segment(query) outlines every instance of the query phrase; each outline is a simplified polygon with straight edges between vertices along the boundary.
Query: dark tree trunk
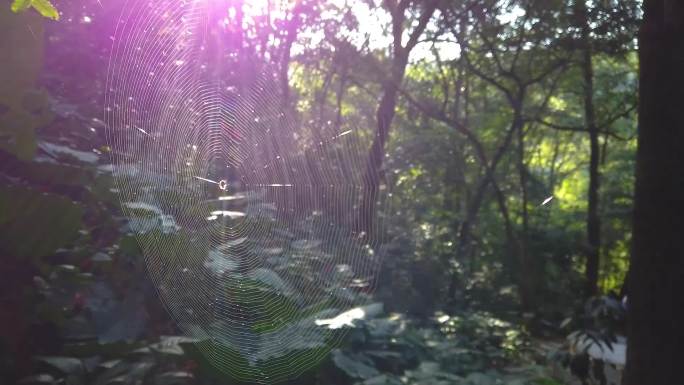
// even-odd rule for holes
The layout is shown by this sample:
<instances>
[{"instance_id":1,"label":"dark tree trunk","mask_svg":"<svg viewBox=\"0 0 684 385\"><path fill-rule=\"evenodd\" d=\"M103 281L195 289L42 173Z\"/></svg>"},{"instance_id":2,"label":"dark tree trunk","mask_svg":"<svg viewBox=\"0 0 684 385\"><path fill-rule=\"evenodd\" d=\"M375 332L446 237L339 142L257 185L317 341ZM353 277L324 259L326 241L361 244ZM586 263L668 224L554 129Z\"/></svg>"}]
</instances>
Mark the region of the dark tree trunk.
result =
<instances>
[{"instance_id":1,"label":"dark tree trunk","mask_svg":"<svg viewBox=\"0 0 684 385\"><path fill-rule=\"evenodd\" d=\"M377 128L369 153L366 172L367 182L371 188L377 188L381 177L385 144L389 136L389 129L394 118L399 88L404 76L405 69L407 64L408 55L401 52L395 54L391 77L384 82L382 96L376 112L376 118Z\"/></svg>"},{"instance_id":2,"label":"dark tree trunk","mask_svg":"<svg viewBox=\"0 0 684 385\"><path fill-rule=\"evenodd\" d=\"M681 384L683 380L684 354L684 243L684 108L684 3L679 0L644 0L644 18L639 37L640 74L639 123L632 254L628 292L628 341L627 362L624 385L650 385Z\"/></svg>"},{"instance_id":3,"label":"dark tree trunk","mask_svg":"<svg viewBox=\"0 0 684 385\"><path fill-rule=\"evenodd\" d=\"M587 247L585 265L586 288L584 293L588 296L596 295L598 291L598 280L601 240L601 229L599 213L599 190L600 176L599 172L600 156L599 134L594 107L594 78L592 58L592 46L589 21L585 0L580 0L577 4L581 19L581 29L582 49L581 66L583 81L583 96L585 127L588 133L590 142L590 155L587 217L586 229L587 233Z\"/></svg>"},{"instance_id":4,"label":"dark tree trunk","mask_svg":"<svg viewBox=\"0 0 684 385\"><path fill-rule=\"evenodd\" d=\"M291 17L286 24L285 39L282 48L279 66L279 76L281 84L281 106L284 112L291 108L289 77L288 75L290 64L292 47L297 38L301 22L301 13L303 10L299 4L293 8Z\"/></svg>"},{"instance_id":5,"label":"dark tree trunk","mask_svg":"<svg viewBox=\"0 0 684 385\"><path fill-rule=\"evenodd\" d=\"M376 118L377 128L370 148L366 166L364 186L365 190L363 194L356 227L357 231L368 239L372 237L376 211L375 205L378 197L379 188L384 175L382 168L385 148L389 135L389 131L395 112L399 88L403 78L408 58L401 53L395 57L390 78L383 85L383 90L381 99L376 112Z\"/></svg>"},{"instance_id":6,"label":"dark tree trunk","mask_svg":"<svg viewBox=\"0 0 684 385\"><path fill-rule=\"evenodd\" d=\"M383 163L385 144L388 140L390 127L395 114L398 95L405 72L411 50L415 47L437 7L437 0L432 0L424 3L416 26L410 33L406 44L402 45L405 30L404 25L406 19L405 12L411 3L410 1L396 1L391 0L383 2L391 15L393 40L392 47L392 58L389 76L383 78L382 95L376 114L377 129L367 159L363 194L355 227L357 232L364 235L365 239L372 239L375 219L375 206L381 181L384 177L383 169Z\"/></svg>"},{"instance_id":7,"label":"dark tree trunk","mask_svg":"<svg viewBox=\"0 0 684 385\"><path fill-rule=\"evenodd\" d=\"M517 167L519 175L520 191L520 212L522 224L517 245L520 265L519 283L520 287L520 296L522 308L527 311L533 310L536 303L536 289L538 286L539 275L531 254L528 249L529 227L528 191L527 187L528 173L525 161L524 125L521 121L516 130L517 136Z\"/></svg>"}]
</instances>

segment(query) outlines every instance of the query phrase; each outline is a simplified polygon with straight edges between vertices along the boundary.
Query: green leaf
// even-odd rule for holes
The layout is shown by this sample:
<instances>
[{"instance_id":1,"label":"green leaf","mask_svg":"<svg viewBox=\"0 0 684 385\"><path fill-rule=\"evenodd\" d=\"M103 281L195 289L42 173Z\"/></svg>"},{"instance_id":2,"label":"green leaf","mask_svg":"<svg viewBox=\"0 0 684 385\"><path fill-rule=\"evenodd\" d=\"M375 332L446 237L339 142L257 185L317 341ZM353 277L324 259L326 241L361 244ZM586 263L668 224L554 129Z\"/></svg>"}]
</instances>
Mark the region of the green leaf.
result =
<instances>
[{"instance_id":1,"label":"green leaf","mask_svg":"<svg viewBox=\"0 0 684 385\"><path fill-rule=\"evenodd\" d=\"M82 374L85 370L82 361L79 359L71 357L49 356L42 356L34 358L39 362L43 363L55 369L64 374Z\"/></svg>"},{"instance_id":2,"label":"green leaf","mask_svg":"<svg viewBox=\"0 0 684 385\"><path fill-rule=\"evenodd\" d=\"M50 19L55 20L59 20L59 12L49 0L14 0L11 6L11 10L16 13L19 13L25 11L31 7L37 11L43 16Z\"/></svg>"},{"instance_id":3,"label":"green leaf","mask_svg":"<svg viewBox=\"0 0 684 385\"><path fill-rule=\"evenodd\" d=\"M34 190L19 188L1 188L0 193L0 247L6 252L18 257L40 257L45 256L66 245L77 237L81 224L82 210L78 205L65 197L41 193Z\"/></svg>"},{"instance_id":4,"label":"green leaf","mask_svg":"<svg viewBox=\"0 0 684 385\"><path fill-rule=\"evenodd\" d=\"M355 355L351 355L344 353L341 350L337 349L332 352L332 360L334 364L351 378L368 379L378 376L380 374L376 368L372 366L372 361L369 360L362 356Z\"/></svg>"},{"instance_id":5,"label":"green leaf","mask_svg":"<svg viewBox=\"0 0 684 385\"><path fill-rule=\"evenodd\" d=\"M23 385L51 385L58 384L54 377L49 374L36 374L38 375L33 375L24 378L19 381L18 380L18 384Z\"/></svg>"},{"instance_id":6,"label":"green leaf","mask_svg":"<svg viewBox=\"0 0 684 385\"><path fill-rule=\"evenodd\" d=\"M59 13L57 9L53 5L50 1L46 0L32 0L31 5L43 16L49 18L53 20L59 20Z\"/></svg>"},{"instance_id":7,"label":"green leaf","mask_svg":"<svg viewBox=\"0 0 684 385\"><path fill-rule=\"evenodd\" d=\"M14 0L11 6L11 10L16 13L24 11L28 9L31 5L31 0Z\"/></svg>"},{"instance_id":8,"label":"green leaf","mask_svg":"<svg viewBox=\"0 0 684 385\"><path fill-rule=\"evenodd\" d=\"M5 112L0 114L0 148L14 155L18 158L25 161L32 160L37 148L37 144L35 130L53 120L53 116L50 110L49 99L46 92L38 90L29 90L20 95L16 95L19 99L15 103L9 102Z\"/></svg>"},{"instance_id":9,"label":"green leaf","mask_svg":"<svg viewBox=\"0 0 684 385\"><path fill-rule=\"evenodd\" d=\"M363 385L401 385L402 383L401 381L397 379L383 374L372 378L368 379L361 383Z\"/></svg>"},{"instance_id":10,"label":"green leaf","mask_svg":"<svg viewBox=\"0 0 684 385\"><path fill-rule=\"evenodd\" d=\"M477 372L474 372L469 374L466 378L466 383L469 385L494 385L498 382L496 378L489 374Z\"/></svg>"},{"instance_id":11,"label":"green leaf","mask_svg":"<svg viewBox=\"0 0 684 385\"><path fill-rule=\"evenodd\" d=\"M194 378L193 374L188 372L182 371L174 371L161 374L156 376L154 382L155 385L183 385L193 383Z\"/></svg>"},{"instance_id":12,"label":"green leaf","mask_svg":"<svg viewBox=\"0 0 684 385\"><path fill-rule=\"evenodd\" d=\"M9 109L6 113L0 115L0 148L12 154L21 160L28 161L32 159L35 153L37 146L35 132L35 126L33 117L27 112L20 110Z\"/></svg>"},{"instance_id":13,"label":"green leaf","mask_svg":"<svg viewBox=\"0 0 684 385\"><path fill-rule=\"evenodd\" d=\"M52 119L47 92L34 90L35 84L43 62L43 22L38 16L25 14L15 16L8 8L0 7L0 47L4 47L8 54L0 55L0 85L0 148L12 154L22 160L31 160L36 150L35 130L51 121ZM28 1L15 1L12 5L12 10L19 10L32 2Z\"/></svg>"},{"instance_id":14,"label":"green leaf","mask_svg":"<svg viewBox=\"0 0 684 385\"><path fill-rule=\"evenodd\" d=\"M23 162L18 164L16 170L13 175L24 176L31 183L43 183L61 186L73 186L77 187L92 186L94 182L94 177L90 171L84 168L68 165L55 163L41 162ZM100 196L99 190L92 195Z\"/></svg>"},{"instance_id":15,"label":"green leaf","mask_svg":"<svg viewBox=\"0 0 684 385\"><path fill-rule=\"evenodd\" d=\"M149 346L150 349L161 354L183 356L185 353L182 346L184 344L192 344L200 341L197 339L180 336L161 336L160 341Z\"/></svg>"},{"instance_id":16,"label":"green leaf","mask_svg":"<svg viewBox=\"0 0 684 385\"><path fill-rule=\"evenodd\" d=\"M44 31L43 20L30 14L15 15L8 8L0 6L0 47L3 47L3 55L0 55L0 85L0 104L11 109L24 110L23 105L25 93L34 88L42 67L43 59Z\"/></svg>"}]
</instances>

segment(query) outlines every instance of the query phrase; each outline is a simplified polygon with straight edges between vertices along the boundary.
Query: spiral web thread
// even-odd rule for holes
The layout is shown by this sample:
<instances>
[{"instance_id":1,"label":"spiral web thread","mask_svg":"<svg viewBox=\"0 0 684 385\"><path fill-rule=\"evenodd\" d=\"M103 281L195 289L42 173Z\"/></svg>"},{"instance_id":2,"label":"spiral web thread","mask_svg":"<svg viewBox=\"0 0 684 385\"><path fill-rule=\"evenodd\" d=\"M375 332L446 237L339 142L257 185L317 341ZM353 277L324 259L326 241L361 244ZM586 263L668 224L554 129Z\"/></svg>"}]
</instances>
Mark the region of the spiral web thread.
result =
<instances>
[{"instance_id":1,"label":"spiral web thread","mask_svg":"<svg viewBox=\"0 0 684 385\"><path fill-rule=\"evenodd\" d=\"M318 363L342 338L349 320L359 313L348 310L369 298L365 293L372 291L379 262L373 251L378 245L386 199L376 202L380 215L372 229L372 243L352 230L358 204L369 188L364 181L365 145L350 127L311 144L297 130L293 119L282 112L280 94L269 65L249 63L223 22L227 7L224 1L129 1L117 27L109 69L106 114L115 178L129 227L139 241L151 277L165 306L186 335L198 339L197 347L214 366L238 379L264 383L294 378Z\"/></svg>"}]
</instances>

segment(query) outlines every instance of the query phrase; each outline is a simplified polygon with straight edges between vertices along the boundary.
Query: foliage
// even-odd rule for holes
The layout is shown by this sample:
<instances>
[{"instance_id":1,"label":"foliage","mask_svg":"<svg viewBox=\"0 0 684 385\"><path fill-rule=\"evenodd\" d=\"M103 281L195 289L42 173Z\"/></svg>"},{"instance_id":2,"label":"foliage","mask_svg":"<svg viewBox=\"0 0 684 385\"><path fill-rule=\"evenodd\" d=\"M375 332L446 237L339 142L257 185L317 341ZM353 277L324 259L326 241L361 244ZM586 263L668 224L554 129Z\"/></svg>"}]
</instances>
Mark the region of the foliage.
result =
<instances>
[{"instance_id":1,"label":"foliage","mask_svg":"<svg viewBox=\"0 0 684 385\"><path fill-rule=\"evenodd\" d=\"M588 298L583 310L575 316L566 318L561 325L562 330L572 330L567 337L566 343L559 349L551 353L552 359L569 368L572 374L582 381L596 381L601 384L606 381L605 368L610 367L624 367L625 359L624 342L626 310L624 303L611 296Z\"/></svg>"},{"instance_id":2,"label":"foliage","mask_svg":"<svg viewBox=\"0 0 684 385\"><path fill-rule=\"evenodd\" d=\"M555 384L543 368L532 364L513 368L503 365L503 360L491 367L481 360L498 360L507 355L503 351L510 349L482 331L496 325L506 334L510 334L505 322L480 315L466 321L478 330L454 334L453 330L446 332L438 328L436 323L429 327L417 327L416 320L410 320L395 314L388 317L378 317L357 322L353 327L349 345L333 351L325 364L319 368L318 378L327 378L337 385L343 376L359 384L419 384L424 383L447 384L482 385L505 383L522 385ZM173 336L163 336L156 342L140 342L128 345L122 351L106 350L104 345L98 351L107 355L94 357L84 356L40 356L35 358L38 374L25 379L24 383L33 382L56 383L62 380L79 383L111 384L118 383L131 384L140 381L163 384L183 384L209 380L212 375L212 368L206 365L197 349L198 340ZM450 324L454 320L447 321L441 315L442 325ZM473 348L464 348L464 343Z\"/></svg>"},{"instance_id":3,"label":"foliage","mask_svg":"<svg viewBox=\"0 0 684 385\"><path fill-rule=\"evenodd\" d=\"M520 359L525 353L525 337L508 323L485 314L464 314L458 317L450 317L443 314L439 315L429 325L418 326L415 319L410 319L394 314L387 318L378 318L361 323L353 333L351 350L339 350L333 353L332 360L339 369L348 376L358 380L357 384L420 384L424 383L445 384L536 384L551 380L544 369L529 362L518 367L510 367L513 362L521 363Z\"/></svg>"},{"instance_id":4,"label":"foliage","mask_svg":"<svg viewBox=\"0 0 684 385\"><path fill-rule=\"evenodd\" d=\"M260 356L259 364L270 374L281 356L296 351L313 354L322 361L301 382L327 384L557 384L537 353L540 337L566 345L556 358L587 375L591 367L573 359L595 344L613 345L623 330L624 307L612 297L584 298L588 169L591 148L584 123L583 79L580 67L581 35L574 1L442 1L411 54L399 86L382 170L392 194L385 243L373 252L384 258L378 280L365 282L354 293L338 290L345 271L324 272L296 258L328 259L369 250L339 250L318 241L319 218L305 218L294 228L263 239L235 240L255 250L265 262L238 291L234 270L239 263L225 249L198 250L208 256L203 269L221 278L223 296L238 303L248 303L251 293L265 293L270 300L248 333L276 336L299 323L325 320L329 328L308 346L291 346L274 356ZM26 383L154 383L158 384L217 383L216 370L201 358L207 340L183 338L158 301L134 232L164 238L169 258L183 258L191 243L177 231L174 215L192 215L199 207L185 207L183 213L171 213L169 199L182 192L163 185L158 206L146 206L132 199L119 208L121 193L113 183L101 103L112 26L121 10L119 2L58 4L59 11L46 0L13 0L11 7L0 7L0 52L0 81L0 250L3 260L3 280L0 284L0 371L10 382L24 378ZM359 148L369 148L376 134L378 106L386 90L394 53L391 1L321 2L306 0L293 9L244 21L243 50L256 70L274 64L286 87L280 91L297 124L292 135L298 143L312 143L347 132ZM594 105L600 126L601 291L620 291L629 263L635 156L637 60L633 38L639 15L638 2L588 2L592 28ZM367 319L334 320L347 309L333 309L324 300L307 307L301 305L299 278L329 282L325 288L359 306L381 303L386 312ZM265 213L254 226L275 226L267 200L246 196L252 209ZM402 26L414 28L429 2L417 1L404 11ZM230 350L231 341L219 341L222 354L235 356L240 365L254 365L243 352ZM329 353L328 339L343 330L351 332L342 346ZM586 350L571 356L566 338L570 334ZM325 156L343 156L334 149L306 164L326 168ZM284 55L288 31L293 31L293 47ZM137 171L133 165L120 169L134 178ZM298 309L283 319L283 309ZM46 23L40 15L61 22Z\"/></svg>"},{"instance_id":5,"label":"foliage","mask_svg":"<svg viewBox=\"0 0 684 385\"><path fill-rule=\"evenodd\" d=\"M76 238L81 225L82 212L79 206L63 197L45 194L26 189L9 188L0 190L0 229L1 233L0 244L6 245L2 250L18 257L43 257L68 244ZM39 217L43 219L37 224L34 219Z\"/></svg>"},{"instance_id":6,"label":"foliage","mask_svg":"<svg viewBox=\"0 0 684 385\"><path fill-rule=\"evenodd\" d=\"M11 10L16 13L22 12L32 8L45 17L54 20L59 20L59 12L49 0L13 0L11 7Z\"/></svg>"}]
</instances>

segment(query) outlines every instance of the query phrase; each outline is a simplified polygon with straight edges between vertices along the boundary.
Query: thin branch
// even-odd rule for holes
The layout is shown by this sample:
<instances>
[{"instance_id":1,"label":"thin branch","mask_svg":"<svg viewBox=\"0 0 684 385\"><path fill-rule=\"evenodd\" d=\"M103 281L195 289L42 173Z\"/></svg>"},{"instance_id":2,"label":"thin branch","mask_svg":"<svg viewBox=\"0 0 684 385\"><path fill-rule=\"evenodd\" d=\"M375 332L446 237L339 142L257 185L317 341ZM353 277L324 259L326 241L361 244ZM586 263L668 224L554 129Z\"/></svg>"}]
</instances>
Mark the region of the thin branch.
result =
<instances>
[{"instance_id":1,"label":"thin branch","mask_svg":"<svg viewBox=\"0 0 684 385\"><path fill-rule=\"evenodd\" d=\"M604 121L598 125L598 129L606 129L618 120L627 116L637 109L637 103L632 103L631 106L620 112L616 112Z\"/></svg>"},{"instance_id":2,"label":"thin branch","mask_svg":"<svg viewBox=\"0 0 684 385\"><path fill-rule=\"evenodd\" d=\"M581 126L571 126L558 124L546 121L540 118L538 119L529 119L532 121L553 129L561 131L587 133L588 131L585 127ZM612 131L603 129L598 131L600 134L615 138L622 141L626 141L632 139L631 137L624 137Z\"/></svg>"},{"instance_id":3,"label":"thin branch","mask_svg":"<svg viewBox=\"0 0 684 385\"><path fill-rule=\"evenodd\" d=\"M398 90L402 96L412 105L420 110L424 114L429 117L442 122L451 127L466 137L474 147L478 156L487 168L487 156L481 143L474 133L461 122L456 119L450 117L443 111L425 105L414 98L405 90L402 88Z\"/></svg>"},{"instance_id":4,"label":"thin branch","mask_svg":"<svg viewBox=\"0 0 684 385\"><path fill-rule=\"evenodd\" d=\"M510 103L514 103L515 100L513 96L511 91L502 84L492 77L479 70L471 61L468 54L466 50L464 50L463 57L469 70L479 77L492 85L503 93L509 101Z\"/></svg>"},{"instance_id":5,"label":"thin branch","mask_svg":"<svg viewBox=\"0 0 684 385\"><path fill-rule=\"evenodd\" d=\"M433 54L436 60L437 66L441 76L441 81L442 89L444 93L444 97L442 103L442 108L441 106L442 111L445 111L449 102L449 97L450 89L449 85L448 76L444 69L443 63L440 56L439 52L433 44L432 48Z\"/></svg>"},{"instance_id":6,"label":"thin branch","mask_svg":"<svg viewBox=\"0 0 684 385\"><path fill-rule=\"evenodd\" d=\"M487 48L487 50L491 53L495 63L498 70L501 75L512 79L519 85L522 83L518 75L513 72L512 65L510 69L505 69L500 59L498 54L498 50L490 40L485 36L487 35L480 30L478 33L480 37L485 44Z\"/></svg>"},{"instance_id":7,"label":"thin branch","mask_svg":"<svg viewBox=\"0 0 684 385\"><path fill-rule=\"evenodd\" d=\"M541 73L539 75L528 80L522 85L528 86L538 82L542 80L549 75L556 71L560 69L561 71L568 67L568 61L564 59L559 59L549 66Z\"/></svg>"}]
</instances>

